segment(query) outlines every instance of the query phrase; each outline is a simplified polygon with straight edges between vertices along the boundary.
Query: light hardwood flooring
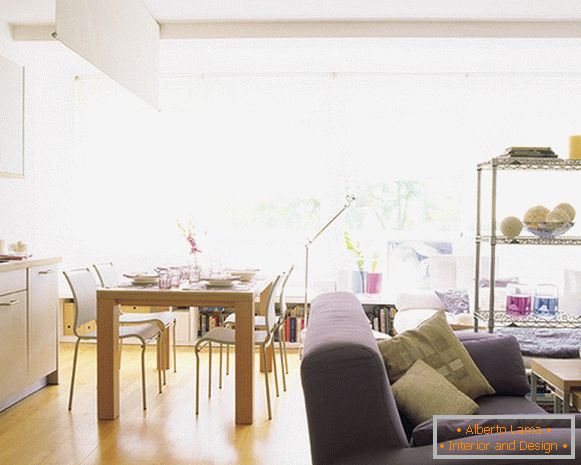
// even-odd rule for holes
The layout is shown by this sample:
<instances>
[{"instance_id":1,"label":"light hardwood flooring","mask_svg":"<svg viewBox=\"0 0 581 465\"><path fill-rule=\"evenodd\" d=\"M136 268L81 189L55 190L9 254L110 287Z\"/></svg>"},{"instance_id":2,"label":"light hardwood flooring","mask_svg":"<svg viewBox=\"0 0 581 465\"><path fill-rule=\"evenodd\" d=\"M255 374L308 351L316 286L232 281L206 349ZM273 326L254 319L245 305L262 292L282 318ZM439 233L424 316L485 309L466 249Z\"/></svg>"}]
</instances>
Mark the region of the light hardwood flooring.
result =
<instances>
[{"instance_id":1,"label":"light hardwood flooring","mask_svg":"<svg viewBox=\"0 0 581 465\"><path fill-rule=\"evenodd\" d=\"M213 372L212 399L207 398L207 351L203 352L201 374L200 415L196 417L194 411L195 387L195 358L191 347L178 347L178 372L169 371L164 392L158 395L155 365L155 347L148 348L147 386L148 408L145 412L141 406L139 350L137 346L124 346L120 381L121 397L120 418L114 421L97 421L96 416L96 354L94 344L81 344L73 411L66 411L73 350L73 344L62 343L60 353L60 385L47 387L0 413L0 464L21 465L116 464L139 465L152 464L275 465L311 463L303 396L300 381L298 352L289 352L289 373L286 392L281 391L279 399L275 396L273 379L271 375L271 391L273 402L273 420L269 421L267 417L263 375L258 372L258 358L256 358L256 392L255 421L252 426L235 426L234 421L234 375L224 376L224 387L218 390L218 359L216 349L213 355Z\"/></svg>"}]
</instances>

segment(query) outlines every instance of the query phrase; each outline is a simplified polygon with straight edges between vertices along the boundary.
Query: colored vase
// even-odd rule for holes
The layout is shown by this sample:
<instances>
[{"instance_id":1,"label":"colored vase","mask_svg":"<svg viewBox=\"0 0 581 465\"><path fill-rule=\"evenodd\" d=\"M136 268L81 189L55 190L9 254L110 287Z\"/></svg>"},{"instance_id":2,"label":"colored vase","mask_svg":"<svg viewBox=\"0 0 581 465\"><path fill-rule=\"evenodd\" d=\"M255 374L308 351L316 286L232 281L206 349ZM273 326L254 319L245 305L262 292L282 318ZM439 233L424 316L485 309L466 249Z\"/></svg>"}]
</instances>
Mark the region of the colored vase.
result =
<instances>
[{"instance_id":1,"label":"colored vase","mask_svg":"<svg viewBox=\"0 0 581 465\"><path fill-rule=\"evenodd\" d=\"M361 294L364 293L365 289L365 273L366 272L357 270L358 271L353 271L352 278L352 287L353 293L357 294Z\"/></svg>"},{"instance_id":2,"label":"colored vase","mask_svg":"<svg viewBox=\"0 0 581 465\"><path fill-rule=\"evenodd\" d=\"M380 294L382 285L382 273L366 273L366 293L371 294Z\"/></svg>"},{"instance_id":3,"label":"colored vase","mask_svg":"<svg viewBox=\"0 0 581 465\"><path fill-rule=\"evenodd\" d=\"M520 284L510 284L507 286L506 303L506 311L507 315L518 317L528 316L531 312L531 308L532 300L530 292L527 286Z\"/></svg>"}]
</instances>

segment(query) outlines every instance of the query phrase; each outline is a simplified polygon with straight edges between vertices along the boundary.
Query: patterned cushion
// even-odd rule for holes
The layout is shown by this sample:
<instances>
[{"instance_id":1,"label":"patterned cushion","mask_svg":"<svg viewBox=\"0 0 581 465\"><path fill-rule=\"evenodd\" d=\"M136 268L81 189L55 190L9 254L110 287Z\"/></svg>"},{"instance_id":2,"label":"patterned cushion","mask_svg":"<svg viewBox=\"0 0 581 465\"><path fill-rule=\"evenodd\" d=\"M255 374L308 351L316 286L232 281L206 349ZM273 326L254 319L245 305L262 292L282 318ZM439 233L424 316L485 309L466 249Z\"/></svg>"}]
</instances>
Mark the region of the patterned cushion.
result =
<instances>
[{"instance_id":1,"label":"patterned cushion","mask_svg":"<svg viewBox=\"0 0 581 465\"><path fill-rule=\"evenodd\" d=\"M417 360L412 366L398 381L393 384L392 389L398 408L403 414L414 426L431 419L433 415L471 415L478 409L478 405L471 399L460 391L439 373L421 360Z\"/></svg>"},{"instance_id":2,"label":"patterned cushion","mask_svg":"<svg viewBox=\"0 0 581 465\"><path fill-rule=\"evenodd\" d=\"M455 314L468 313L470 309L469 306L469 298L468 293L464 290L457 290L451 289L445 292L435 291L448 312Z\"/></svg>"},{"instance_id":3,"label":"patterned cushion","mask_svg":"<svg viewBox=\"0 0 581 465\"><path fill-rule=\"evenodd\" d=\"M396 382L418 360L422 360L433 368L466 395L473 399L485 395L490 395L496 392L480 371L462 344L447 323L444 312L440 311L435 315L422 323L417 329L409 330L397 335L390 340L380 342L379 347L391 382Z\"/></svg>"}]
</instances>

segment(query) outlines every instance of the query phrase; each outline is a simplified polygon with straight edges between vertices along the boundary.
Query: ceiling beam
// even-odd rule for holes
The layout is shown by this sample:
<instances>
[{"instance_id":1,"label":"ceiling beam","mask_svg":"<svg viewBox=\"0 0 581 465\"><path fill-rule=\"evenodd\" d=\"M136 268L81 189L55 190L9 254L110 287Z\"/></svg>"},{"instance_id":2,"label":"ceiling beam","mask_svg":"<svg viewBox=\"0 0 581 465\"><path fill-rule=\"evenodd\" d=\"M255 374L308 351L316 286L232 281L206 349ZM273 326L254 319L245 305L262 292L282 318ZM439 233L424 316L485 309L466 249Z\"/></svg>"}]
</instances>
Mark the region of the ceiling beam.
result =
<instances>
[{"instance_id":1,"label":"ceiling beam","mask_svg":"<svg viewBox=\"0 0 581 465\"><path fill-rule=\"evenodd\" d=\"M417 20L358 20L302 21L207 21L185 22L161 22L161 39L229 39L252 38L581 38L581 21L515 21ZM54 40L51 35L55 28L52 24L19 25L13 24L10 29L14 41L45 41Z\"/></svg>"}]
</instances>

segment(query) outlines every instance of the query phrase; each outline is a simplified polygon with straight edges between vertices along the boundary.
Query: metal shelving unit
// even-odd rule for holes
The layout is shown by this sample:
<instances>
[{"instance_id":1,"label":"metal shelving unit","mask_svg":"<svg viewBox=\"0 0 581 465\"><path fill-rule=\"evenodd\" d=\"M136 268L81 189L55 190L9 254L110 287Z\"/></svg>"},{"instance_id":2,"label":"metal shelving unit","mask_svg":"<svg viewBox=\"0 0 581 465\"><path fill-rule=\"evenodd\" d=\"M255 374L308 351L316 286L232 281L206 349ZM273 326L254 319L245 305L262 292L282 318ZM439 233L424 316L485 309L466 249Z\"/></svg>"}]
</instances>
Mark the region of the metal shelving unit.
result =
<instances>
[{"instance_id":1,"label":"metal shelving unit","mask_svg":"<svg viewBox=\"0 0 581 465\"><path fill-rule=\"evenodd\" d=\"M495 326L512 326L538 328L543 327L574 328L581 328L581 317L569 315L562 312L554 319L543 318L532 316L524 317L512 317L503 311L494 309L494 303L496 263L496 246L531 245L581 246L581 237L575 236L561 236L554 239L544 239L533 236L510 238L496 234L497 226L497 171L520 171L535 170L558 171L581 171L581 160L541 158L521 158L497 157L477 165L477 211L475 249L475 297L474 328L478 331L480 321L488 321L488 331L492 333ZM490 246L489 309L480 309L480 286L481 248L483 243ZM482 171L491 171L491 212L490 235L482 235Z\"/></svg>"}]
</instances>

